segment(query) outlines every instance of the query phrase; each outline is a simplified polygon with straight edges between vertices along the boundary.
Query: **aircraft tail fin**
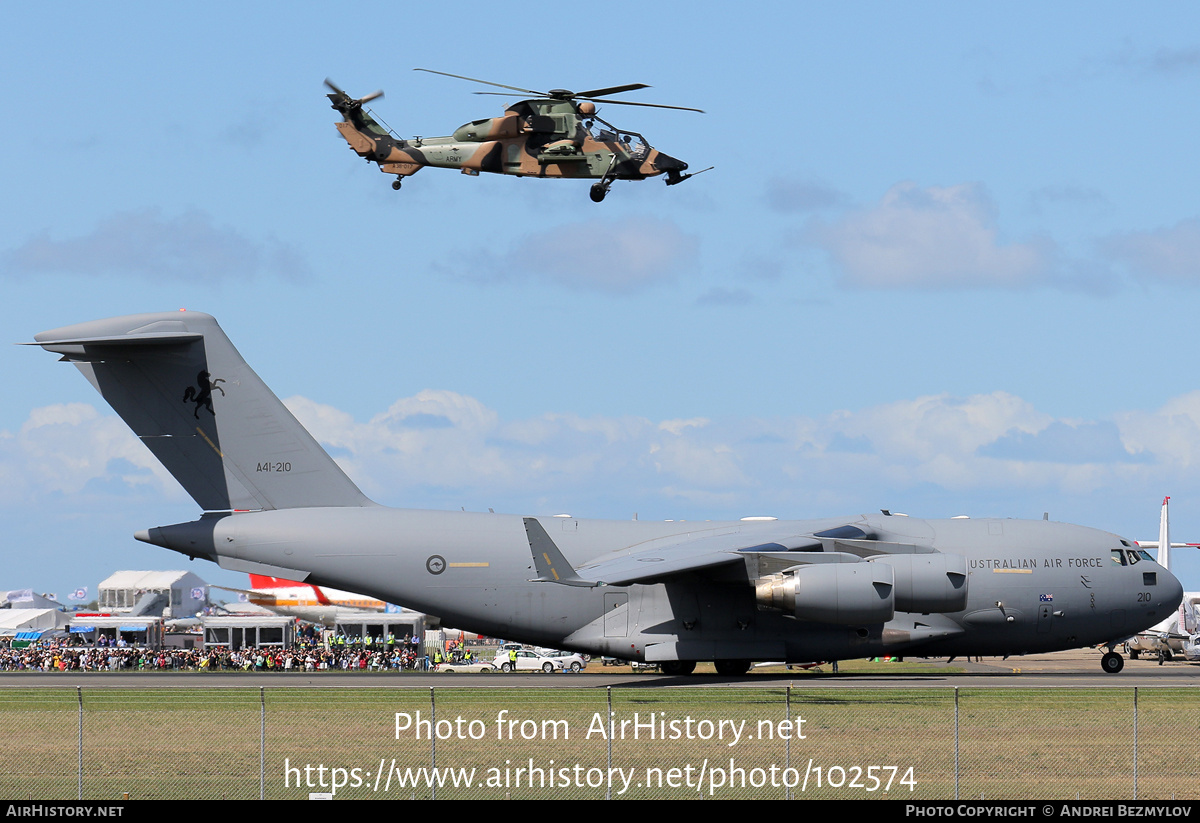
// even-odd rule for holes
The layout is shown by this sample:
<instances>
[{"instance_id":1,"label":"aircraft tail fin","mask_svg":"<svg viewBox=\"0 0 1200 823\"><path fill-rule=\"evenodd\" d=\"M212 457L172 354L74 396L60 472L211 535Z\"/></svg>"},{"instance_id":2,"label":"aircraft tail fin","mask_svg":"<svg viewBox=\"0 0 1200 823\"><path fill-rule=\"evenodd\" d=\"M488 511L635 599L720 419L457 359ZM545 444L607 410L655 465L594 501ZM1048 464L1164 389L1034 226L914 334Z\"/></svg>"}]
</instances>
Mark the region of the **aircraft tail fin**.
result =
<instances>
[{"instance_id":1,"label":"aircraft tail fin","mask_svg":"<svg viewBox=\"0 0 1200 823\"><path fill-rule=\"evenodd\" d=\"M1166 496L1163 500L1160 517L1160 522L1159 543L1157 561L1164 569L1169 569L1169 557L1171 545L1169 535L1169 517L1168 506L1170 497Z\"/></svg>"},{"instance_id":2,"label":"aircraft tail fin","mask_svg":"<svg viewBox=\"0 0 1200 823\"><path fill-rule=\"evenodd\" d=\"M34 343L74 364L203 509L210 511L283 509L287 508L373 505L245 362L212 316L194 311L136 315L84 323L36 334Z\"/></svg>"}]
</instances>

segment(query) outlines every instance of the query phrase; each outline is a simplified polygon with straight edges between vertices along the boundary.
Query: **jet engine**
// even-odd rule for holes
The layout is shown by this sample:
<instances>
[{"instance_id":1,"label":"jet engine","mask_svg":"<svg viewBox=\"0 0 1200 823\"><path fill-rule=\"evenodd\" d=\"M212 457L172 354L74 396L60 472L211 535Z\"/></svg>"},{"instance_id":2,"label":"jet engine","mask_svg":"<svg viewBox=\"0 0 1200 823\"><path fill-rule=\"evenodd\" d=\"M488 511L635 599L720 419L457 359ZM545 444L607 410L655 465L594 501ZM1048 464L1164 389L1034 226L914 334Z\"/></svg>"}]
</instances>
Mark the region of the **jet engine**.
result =
<instances>
[{"instance_id":1,"label":"jet engine","mask_svg":"<svg viewBox=\"0 0 1200 823\"><path fill-rule=\"evenodd\" d=\"M960 611L966 608L968 587L967 566L964 556L939 552L923 554L892 554L874 557L870 562L877 564L887 564L893 568L896 610L904 612L925 613L947 613Z\"/></svg>"},{"instance_id":2,"label":"jet engine","mask_svg":"<svg viewBox=\"0 0 1200 823\"><path fill-rule=\"evenodd\" d=\"M756 586L756 598L760 605L790 613L800 619L845 625L887 622L894 616L895 608L893 569L890 565L864 562L850 563L825 563L801 566L760 579Z\"/></svg>"},{"instance_id":3,"label":"jet engine","mask_svg":"<svg viewBox=\"0 0 1200 823\"><path fill-rule=\"evenodd\" d=\"M930 553L926 554L892 554L877 556L865 562L827 562L802 565L760 578L756 584L756 599L760 606L787 612L799 619L843 625L855 625L886 622L892 619L896 611L920 613L939 613L960 611L966 607L968 581L965 557L951 554Z\"/></svg>"}]
</instances>

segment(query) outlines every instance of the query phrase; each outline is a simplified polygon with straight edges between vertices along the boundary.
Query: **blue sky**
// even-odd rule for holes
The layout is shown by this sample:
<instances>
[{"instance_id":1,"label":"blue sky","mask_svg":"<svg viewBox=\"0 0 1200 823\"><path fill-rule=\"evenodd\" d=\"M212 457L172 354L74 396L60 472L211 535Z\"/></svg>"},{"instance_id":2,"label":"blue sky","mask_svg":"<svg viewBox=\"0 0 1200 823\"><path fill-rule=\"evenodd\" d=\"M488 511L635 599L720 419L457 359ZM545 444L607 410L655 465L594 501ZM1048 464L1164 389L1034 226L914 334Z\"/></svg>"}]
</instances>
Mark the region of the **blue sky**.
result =
<instances>
[{"instance_id":1,"label":"blue sky","mask_svg":"<svg viewBox=\"0 0 1200 823\"><path fill-rule=\"evenodd\" d=\"M48 328L106 316L183 307L214 313L243 354L373 498L390 505L641 519L827 516L887 508L921 516L1049 516L1144 539L1156 537L1158 502L1170 493L1174 539L1200 539L1200 383L1192 369L1200 279L1200 172L1195 157L1200 76L1200 9L1179 2L1134 9L1123 4L766 3L736 14L683 3L647 3L621 11L565 6L544 17L486 6L215 5L9 7L0 39L10 124L0 135L2 327L14 344ZM177 556L132 541L136 529L194 518L196 509L73 369L34 348L0 347L0 517L5 527L5 586L62 592L95 584L114 568L178 568ZM506 98L473 96L474 84L411 71L420 66L530 88L652 84L629 99L703 108L707 114L608 106L600 114L697 168L717 168L680 186L619 182L602 205L587 199L587 184L421 171L398 193L339 139L321 81L328 76L356 95L386 89L371 108L403 136L447 134L464 122L501 113ZM1187 589L1200 589L1200 556L1176 561ZM240 578L197 564L200 575L237 584Z\"/></svg>"}]
</instances>

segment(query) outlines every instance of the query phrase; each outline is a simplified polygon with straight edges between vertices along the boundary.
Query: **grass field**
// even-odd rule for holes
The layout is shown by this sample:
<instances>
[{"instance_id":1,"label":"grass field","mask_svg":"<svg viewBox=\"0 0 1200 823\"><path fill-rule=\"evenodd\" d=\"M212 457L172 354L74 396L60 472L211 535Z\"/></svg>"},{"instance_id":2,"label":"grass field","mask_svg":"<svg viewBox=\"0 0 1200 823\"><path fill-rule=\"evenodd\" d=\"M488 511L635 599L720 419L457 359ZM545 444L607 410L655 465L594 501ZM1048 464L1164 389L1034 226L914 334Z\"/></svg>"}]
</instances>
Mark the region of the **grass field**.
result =
<instances>
[{"instance_id":1,"label":"grass field","mask_svg":"<svg viewBox=\"0 0 1200 823\"><path fill-rule=\"evenodd\" d=\"M891 798L954 799L956 790L963 799L1132 799L1136 763L1138 798L1197 798L1191 749L1200 723L1200 694L1191 689L1141 688L1136 713L1131 689L964 689L954 690L678 688L612 690L612 727L604 689L476 689L440 687L434 692L379 688L297 689L281 688L104 689L0 689L0 734L9 744L0 793L8 798L73 799L82 781L84 799L155 798L297 798L337 783L337 798L605 798ZM454 769L445 786L430 788L424 768Z\"/></svg>"}]
</instances>

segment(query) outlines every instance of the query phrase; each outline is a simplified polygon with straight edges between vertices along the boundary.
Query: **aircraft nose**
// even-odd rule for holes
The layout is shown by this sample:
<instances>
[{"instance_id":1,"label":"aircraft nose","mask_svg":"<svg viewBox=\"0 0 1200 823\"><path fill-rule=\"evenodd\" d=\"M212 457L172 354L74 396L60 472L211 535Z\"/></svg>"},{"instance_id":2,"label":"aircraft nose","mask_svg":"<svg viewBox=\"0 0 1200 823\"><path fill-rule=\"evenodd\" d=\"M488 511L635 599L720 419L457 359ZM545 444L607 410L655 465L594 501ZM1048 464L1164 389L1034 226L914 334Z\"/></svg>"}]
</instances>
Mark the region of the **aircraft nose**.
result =
<instances>
[{"instance_id":1,"label":"aircraft nose","mask_svg":"<svg viewBox=\"0 0 1200 823\"><path fill-rule=\"evenodd\" d=\"M1162 602L1169 605L1172 610L1177 608L1183 597L1184 591L1182 584L1170 571L1163 569L1158 573L1159 577L1159 590L1162 597Z\"/></svg>"},{"instance_id":2,"label":"aircraft nose","mask_svg":"<svg viewBox=\"0 0 1200 823\"><path fill-rule=\"evenodd\" d=\"M660 153L654 165L661 171L685 171L688 167L687 163L676 158Z\"/></svg>"}]
</instances>

